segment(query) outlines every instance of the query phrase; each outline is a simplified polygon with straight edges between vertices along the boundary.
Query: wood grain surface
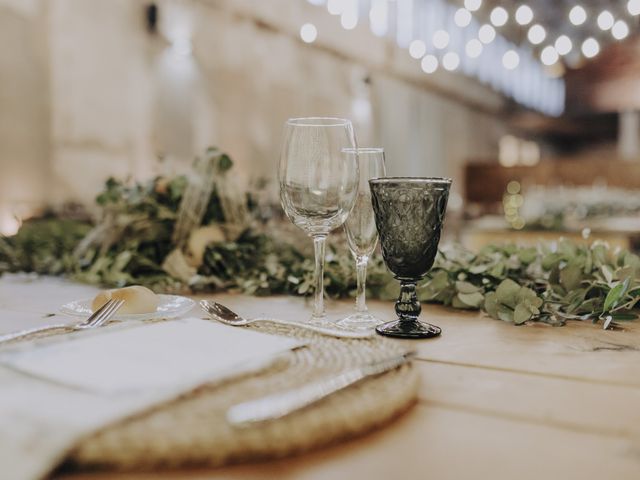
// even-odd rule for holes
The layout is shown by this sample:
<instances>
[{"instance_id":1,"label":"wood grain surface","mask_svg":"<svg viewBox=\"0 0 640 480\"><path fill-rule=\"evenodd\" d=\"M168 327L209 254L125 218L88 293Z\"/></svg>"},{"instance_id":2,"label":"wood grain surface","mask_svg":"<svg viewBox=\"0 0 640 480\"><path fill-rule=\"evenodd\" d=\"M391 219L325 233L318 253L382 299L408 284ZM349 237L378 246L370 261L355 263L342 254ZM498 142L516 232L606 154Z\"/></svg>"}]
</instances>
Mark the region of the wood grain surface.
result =
<instances>
[{"instance_id":1,"label":"wood grain surface","mask_svg":"<svg viewBox=\"0 0 640 480\"><path fill-rule=\"evenodd\" d=\"M517 327L472 313L467 313L425 304L422 318L443 327L443 335L437 339L411 342L419 352L415 365L423 377L417 406L395 422L364 437L309 454L278 461L229 467L215 470L199 468L175 471L132 473L94 472L61 472L54 477L65 480L234 479L385 479L389 478L416 479L636 479L640 478L640 323L626 322L624 331L603 331L599 325L572 323L565 327L537 325ZM20 276L0 278L0 333L52 320L44 315L55 313L61 303L95 293L92 287L74 285L58 279L41 279L25 282ZM226 294L211 296L246 316L273 316L290 319L305 319L311 310L304 300L290 297L259 298ZM392 304L372 301L369 307L381 318L392 318ZM353 308L350 301L329 302L329 313L336 318Z\"/></svg>"}]
</instances>

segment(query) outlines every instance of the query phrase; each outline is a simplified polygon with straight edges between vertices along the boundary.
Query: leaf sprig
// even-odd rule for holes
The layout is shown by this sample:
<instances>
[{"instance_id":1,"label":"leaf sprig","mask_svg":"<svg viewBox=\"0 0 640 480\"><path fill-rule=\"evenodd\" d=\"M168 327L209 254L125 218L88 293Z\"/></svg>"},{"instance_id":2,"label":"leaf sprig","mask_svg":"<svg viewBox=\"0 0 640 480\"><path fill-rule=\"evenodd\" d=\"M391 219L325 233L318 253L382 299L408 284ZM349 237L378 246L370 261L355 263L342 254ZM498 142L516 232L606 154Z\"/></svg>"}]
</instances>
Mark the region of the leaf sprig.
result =
<instances>
[{"instance_id":1,"label":"leaf sprig","mask_svg":"<svg viewBox=\"0 0 640 480\"><path fill-rule=\"evenodd\" d=\"M431 279L424 284L421 297L426 300L437 301L455 308L482 309L492 317L519 325L531 321L539 321L560 326L568 320L603 320L608 327L612 321L633 319L637 316L633 310L640 299L640 257L625 250L613 250L604 242L596 242L589 246L581 245L565 240L551 244L541 244L536 247L520 247L513 245L489 245L476 254L457 248L442 252L431 274Z\"/></svg>"}]
</instances>

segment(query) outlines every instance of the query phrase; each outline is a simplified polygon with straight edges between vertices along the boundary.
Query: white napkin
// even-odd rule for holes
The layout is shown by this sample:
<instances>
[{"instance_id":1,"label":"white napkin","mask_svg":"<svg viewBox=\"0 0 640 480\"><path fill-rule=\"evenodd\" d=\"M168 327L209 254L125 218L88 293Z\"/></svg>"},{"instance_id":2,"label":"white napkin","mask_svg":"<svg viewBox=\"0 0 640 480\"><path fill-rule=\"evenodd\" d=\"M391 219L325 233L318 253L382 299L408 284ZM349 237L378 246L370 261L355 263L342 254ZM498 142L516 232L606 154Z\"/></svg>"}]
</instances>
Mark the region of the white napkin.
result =
<instances>
[{"instance_id":1,"label":"white napkin","mask_svg":"<svg viewBox=\"0 0 640 480\"><path fill-rule=\"evenodd\" d=\"M248 368L254 368L303 343L294 339L257 333L240 328L226 326L194 318L190 318L109 331L94 335L80 336L64 341L0 355L0 362L31 375L74 387L108 394L129 392L188 388L212 381L217 381Z\"/></svg>"},{"instance_id":2,"label":"white napkin","mask_svg":"<svg viewBox=\"0 0 640 480\"><path fill-rule=\"evenodd\" d=\"M152 324L126 325L84 332L77 335L61 335L41 341L25 342L18 347L0 351L0 479L31 480L43 478L62 460L68 450L80 439L109 424L172 399L202 384L222 380L268 364L279 355L303 343L295 340L257 333L237 327L224 326L213 322L192 318Z\"/></svg>"}]
</instances>

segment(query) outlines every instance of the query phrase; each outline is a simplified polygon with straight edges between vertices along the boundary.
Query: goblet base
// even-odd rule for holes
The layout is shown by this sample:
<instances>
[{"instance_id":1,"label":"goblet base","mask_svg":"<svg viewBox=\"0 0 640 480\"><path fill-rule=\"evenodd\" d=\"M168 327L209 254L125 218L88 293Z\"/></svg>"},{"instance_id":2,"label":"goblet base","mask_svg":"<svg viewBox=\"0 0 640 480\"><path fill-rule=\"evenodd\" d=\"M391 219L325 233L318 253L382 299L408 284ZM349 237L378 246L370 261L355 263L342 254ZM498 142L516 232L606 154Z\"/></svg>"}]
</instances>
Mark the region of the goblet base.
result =
<instances>
[{"instance_id":1,"label":"goblet base","mask_svg":"<svg viewBox=\"0 0 640 480\"><path fill-rule=\"evenodd\" d=\"M417 339L432 338L440 335L442 331L440 327L427 323L415 320L411 321L398 319L393 321L387 322L377 326L375 331L380 335L398 338L406 338Z\"/></svg>"},{"instance_id":2,"label":"goblet base","mask_svg":"<svg viewBox=\"0 0 640 480\"><path fill-rule=\"evenodd\" d=\"M374 328L382 323L382 321L376 317L367 312L357 312L347 317L336 321L336 324L342 327L353 329L362 330L369 330Z\"/></svg>"}]
</instances>

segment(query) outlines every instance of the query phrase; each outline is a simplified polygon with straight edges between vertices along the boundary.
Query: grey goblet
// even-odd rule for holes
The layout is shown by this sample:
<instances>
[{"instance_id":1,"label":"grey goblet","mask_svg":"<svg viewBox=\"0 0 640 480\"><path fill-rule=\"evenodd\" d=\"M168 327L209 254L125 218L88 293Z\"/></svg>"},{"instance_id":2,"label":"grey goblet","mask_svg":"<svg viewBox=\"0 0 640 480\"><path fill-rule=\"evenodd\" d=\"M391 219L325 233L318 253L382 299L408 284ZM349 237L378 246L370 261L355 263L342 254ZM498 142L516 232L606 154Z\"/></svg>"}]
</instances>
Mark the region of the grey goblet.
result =
<instances>
[{"instance_id":1,"label":"grey goblet","mask_svg":"<svg viewBox=\"0 0 640 480\"><path fill-rule=\"evenodd\" d=\"M417 282L422 279L431 268L436 256L446 209L451 180L445 178L388 177L370 180L373 208L384 261L387 267L401 283L401 291L395 306L397 319L380 325L375 329L379 334L398 338L429 338L439 335L441 331L440 327L418 321L421 309L416 292Z\"/></svg>"}]
</instances>

